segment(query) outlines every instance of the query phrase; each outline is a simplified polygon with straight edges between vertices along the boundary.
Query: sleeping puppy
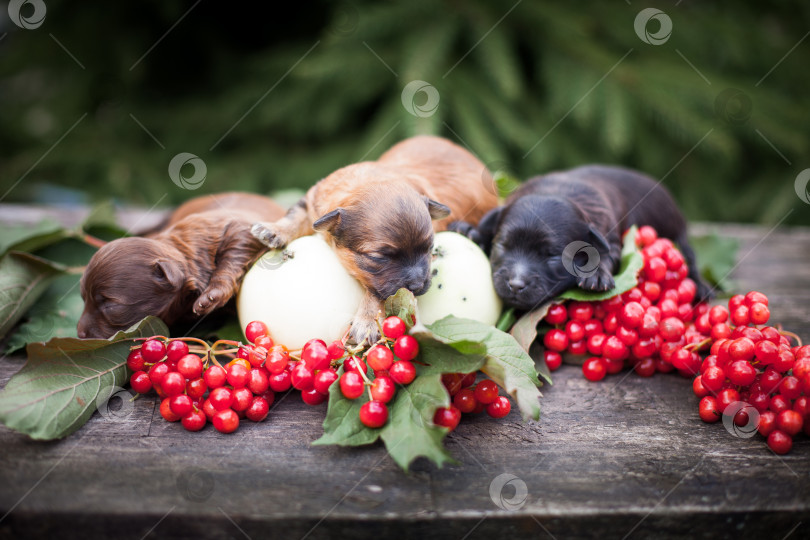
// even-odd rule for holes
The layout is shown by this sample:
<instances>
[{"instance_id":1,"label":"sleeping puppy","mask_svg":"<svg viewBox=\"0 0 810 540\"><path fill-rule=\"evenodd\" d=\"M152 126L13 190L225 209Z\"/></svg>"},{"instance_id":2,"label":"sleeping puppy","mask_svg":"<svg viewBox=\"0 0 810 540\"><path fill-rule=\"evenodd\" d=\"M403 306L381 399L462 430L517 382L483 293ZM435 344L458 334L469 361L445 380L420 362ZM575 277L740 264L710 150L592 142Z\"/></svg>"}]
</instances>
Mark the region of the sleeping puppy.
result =
<instances>
[{"instance_id":1,"label":"sleeping puppy","mask_svg":"<svg viewBox=\"0 0 810 540\"><path fill-rule=\"evenodd\" d=\"M236 293L238 285L248 266L264 252L266 248L249 233L252 223L262 219L277 219L284 215L284 209L267 197L240 193L226 193L195 198L179 207L171 216L164 230L144 237L133 237L117 239L106 244L93 255L79 283L85 306L77 328L78 337L108 338L120 330L126 329L148 315L158 316L169 325L190 322L224 306Z\"/></svg>"},{"instance_id":2,"label":"sleeping puppy","mask_svg":"<svg viewBox=\"0 0 810 540\"><path fill-rule=\"evenodd\" d=\"M690 277L698 285L696 299L708 298L710 290L698 272L694 253L688 241L685 221L676 204L666 189L653 179L634 171L617 167L593 165L531 178L511 195L504 205L487 214L476 229L465 223L454 223L450 228L465 234L478 243L490 256L496 293L509 305L522 310L531 310L575 286L590 291L607 291L615 286L612 274L618 269L621 253L621 234L632 225L652 225L660 236L674 240L687 262Z\"/></svg>"},{"instance_id":3,"label":"sleeping puppy","mask_svg":"<svg viewBox=\"0 0 810 540\"><path fill-rule=\"evenodd\" d=\"M430 284L430 260L435 232L444 230L451 221L463 219L475 225L484 214L498 205L491 178L485 166L469 152L443 138L419 136L401 142L390 149L374 162L362 162L339 169L312 187L284 218L274 223L257 223L252 230L254 235L270 248L280 248L296 238L318 232L323 234L349 272L366 290L363 300L353 319L350 337L354 343L375 342L379 333L375 321L385 299L404 286L418 296L426 292Z\"/></svg>"}]
</instances>

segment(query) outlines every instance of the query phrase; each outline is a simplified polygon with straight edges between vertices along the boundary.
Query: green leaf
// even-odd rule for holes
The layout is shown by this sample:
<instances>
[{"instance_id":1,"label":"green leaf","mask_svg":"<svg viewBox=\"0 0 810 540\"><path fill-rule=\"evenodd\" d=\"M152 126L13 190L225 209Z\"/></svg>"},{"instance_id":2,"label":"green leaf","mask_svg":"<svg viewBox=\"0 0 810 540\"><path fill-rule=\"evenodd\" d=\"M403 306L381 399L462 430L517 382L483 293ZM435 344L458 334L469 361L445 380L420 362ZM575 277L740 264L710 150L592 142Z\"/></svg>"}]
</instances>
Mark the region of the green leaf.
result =
<instances>
[{"instance_id":1,"label":"green leaf","mask_svg":"<svg viewBox=\"0 0 810 540\"><path fill-rule=\"evenodd\" d=\"M0 337L4 336L26 312L46 289L53 278L63 272L64 268L48 261L32 255L15 251L7 254L0 259Z\"/></svg>"},{"instance_id":2,"label":"green leaf","mask_svg":"<svg viewBox=\"0 0 810 540\"><path fill-rule=\"evenodd\" d=\"M0 393L0 421L8 427L37 439L47 440L65 437L80 428L89 419L96 407L100 394L111 387L125 384L127 379L126 360L135 337L167 334L167 328L159 318L147 317L135 326L106 340L96 339L56 338L45 344L34 343L27 347L28 359L23 368L11 378L6 386Z\"/></svg>"},{"instance_id":3,"label":"green leaf","mask_svg":"<svg viewBox=\"0 0 810 540\"><path fill-rule=\"evenodd\" d=\"M483 367L486 359L486 346L479 342L464 340L452 341L438 338L424 326L411 332L419 344L419 361L426 365L420 367L419 374L470 373L477 371Z\"/></svg>"},{"instance_id":4,"label":"green leaf","mask_svg":"<svg viewBox=\"0 0 810 540\"><path fill-rule=\"evenodd\" d=\"M539 419L540 413L539 399L541 395L537 388L541 383L538 378L534 363L528 354L512 336L488 325L472 320L448 316L428 326L429 330L440 340L447 342L479 342L486 346L486 361L481 370L507 391L515 400L524 418Z\"/></svg>"},{"instance_id":5,"label":"green leaf","mask_svg":"<svg viewBox=\"0 0 810 540\"><path fill-rule=\"evenodd\" d=\"M370 444L376 441L380 435L379 430L368 428L360 422L359 411L363 404L368 401L367 391L356 399L352 400L346 398L341 392L339 382L335 382L330 388L327 412L323 425L325 434L311 444L316 445L325 445L356 446ZM342 366L338 371L339 376L343 374Z\"/></svg>"},{"instance_id":6,"label":"green leaf","mask_svg":"<svg viewBox=\"0 0 810 540\"><path fill-rule=\"evenodd\" d=\"M384 309L385 316L399 316L405 323L408 330L415 324L416 300L412 292L405 288L400 288L396 293L385 300Z\"/></svg>"},{"instance_id":7,"label":"green leaf","mask_svg":"<svg viewBox=\"0 0 810 540\"><path fill-rule=\"evenodd\" d=\"M56 278L26 314L26 320L16 328L9 338L6 353L8 354L25 347L27 343L47 341L55 337L76 337L76 328L84 307L84 303L80 295L79 282L82 276L74 274L66 274Z\"/></svg>"},{"instance_id":8,"label":"green leaf","mask_svg":"<svg viewBox=\"0 0 810 540\"><path fill-rule=\"evenodd\" d=\"M549 302L531 311L526 313L513 325L510 333L524 350L531 355L531 346L537 336L537 325L546 315L553 302ZM546 364L542 355L535 360L535 367L540 375L551 384L551 373Z\"/></svg>"},{"instance_id":9,"label":"green leaf","mask_svg":"<svg viewBox=\"0 0 810 540\"><path fill-rule=\"evenodd\" d=\"M389 421L379 432L389 454L400 467L407 471L411 462L421 456L428 458L440 467L446 462L456 463L442 445L442 440L447 433L446 429L435 425L432 420L437 408L449 405L449 396L441 381L440 373L428 374L420 373L410 385L398 388L395 399L389 405Z\"/></svg>"},{"instance_id":10,"label":"green leaf","mask_svg":"<svg viewBox=\"0 0 810 540\"><path fill-rule=\"evenodd\" d=\"M33 226L27 225L18 225L4 226L0 235L0 255L4 255L10 251L32 252L71 236L72 232L64 228L58 223L50 219L46 219Z\"/></svg>"},{"instance_id":11,"label":"green leaf","mask_svg":"<svg viewBox=\"0 0 810 540\"><path fill-rule=\"evenodd\" d=\"M718 286L724 291L731 291L731 284L728 278L736 263L736 258L739 247L739 241L734 238L723 237L713 233L705 235L690 237L690 243L694 250L700 271L704 278L712 285Z\"/></svg>"},{"instance_id":12,"label":"green leaf","mask_svg":"<svg viewBox=\"0 0 810 540\"><path fill-rule=\"evenodd\" d=\"M607 299L625 292L636 286L638 282L638 273L643 267L643 257L635 242L637 230L636 226L632 226L625 235L621 256L619 272L614 276L615 288L608 291L600 292L583 291L577 288L571 289L560 295L559 299L569 299L581 301L595 301Z\"/></svg>"}]
</instances>

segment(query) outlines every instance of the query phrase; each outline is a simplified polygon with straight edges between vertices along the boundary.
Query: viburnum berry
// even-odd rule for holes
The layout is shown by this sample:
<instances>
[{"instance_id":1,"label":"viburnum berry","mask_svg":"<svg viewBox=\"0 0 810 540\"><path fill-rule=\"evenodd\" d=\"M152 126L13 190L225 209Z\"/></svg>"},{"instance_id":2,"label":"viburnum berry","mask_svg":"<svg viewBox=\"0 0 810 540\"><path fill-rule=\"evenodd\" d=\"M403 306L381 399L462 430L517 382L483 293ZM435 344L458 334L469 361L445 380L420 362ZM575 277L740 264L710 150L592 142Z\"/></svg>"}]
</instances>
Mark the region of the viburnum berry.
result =
<instances>
[{"instance_id":1,"label":"viburnum berry","mask_svg":"<svg viewBox=\"0 0 810 540\"><path fill-rule=\"evenodd\" d=\"M434 424L447 428L449 431L453 431L459 424L461 417L461 411L453 405L437 408L433 420Z\"/></svg>"},{"instance_id":2,"label":"viburnum berry","mask_svg":"<svg viewBox=\"0 0 810 540\"><path fill-rule=\"evenodd\" d=\"M147 372L153 385L160 385L162 381L165 376L170 370L168 366L165 363L161 362L155 364L151 366Z\"/></svg>"},{"instance_id":3,"label":"viburnum berry","mask_svg":"<svg viewBox=\"0 0 810 540\"><path fill-rule=\"evenodd\" d=\"M271 375L269 379L269 384L271 389L275 392L283 392L288 391L291 386L291 378L290 371L284 369L282 372Z\"/></svg>"},{"instance_id":4,"label":"viburnum berry","mask_svg":"<svg viewBox=\"0 0 810 540\"><path fill-rule=\"evenodd\" d=\"M245 387L248 381L249 373L249 369L241 364L231 364L226 371L226 378L228 383L234 388L238 388Z\"/></svg>"},{"instance_id":5,"label":"viburnum berry","mask_svg":"<svg viewBox=\"0 0 810 540\"><path fill-rule=\"evenodd\" d=\"M166 346L166 357L168 362L176 363L183 357L189 353L189 346L183 341L175 339L173 340L169 340Z\"/></svg>"},{"instance_id":6,"label":"viburnum berry","mask_svg":"<svg viewBox=\"0 0 810 540\"><path fill-rule=\"evenodd\" d=\"M193 410L193 401L187 394L179 394L170 398L170 408L172 412L181 418Z\"/></svg>"},{"instance_id":7,"label":"viburnum berry","mask_svg":"<svg viewBox=\"0 0 810 540\"><path fill-rule=\"evenodd\" d=\"M287 351L280 346L274 346L267 355L265 360L264 367L270 374L276 374L280 373L288 366L290 357Z\"/></svg>"},{"instance_id":8,"label":"viburnum berry","mask_svg":"<svg viewBox=\"0 0 810 540\"><path fill-rule=\"evenodd\" d=\"M328 394L330 386L338 379L337 372L332 368L322 370L316 374L313 383L314 389L324 395Z\"/></svg>"},{"instance_id":9,"label":"viburnum berry","mask_svg":"<svg viewBox=\"0 0 810 540\"><path fill-rule=\"evenodd\" d=\"M722 414L730 404L740 400L739 392L735 389L727 388L722 390L718 393L716 402L717 406L717 410Z\"/></svg>"},{"instance_id":10,"label":"viburnum berry","mask_svg":"<svg viewBox=\"0 0 810 540\"><path fill-rule=\"evenodd\" d=\"M143 358L145 362L150 363L160 362L166 355L166 347L162 341L155 339L149 339L144 342L140 350Z\"/></svg>"},{"instance_id":11,"label":"viburnum berry","mask_svg":"<svg viewBox=\"0 0 810 540\"><path fill-rule=\"evenodd\" d=\"M758 424L758 431L762 436L767 437L776 427L776 413L767 409L766 411L760 411L760 416Z\"/></svg>"},{"instance_id":12,"label":"viburnum berry","mask_svg":"<svg viewBox=\"0 0 810 540\"><path fill-rule=\"evenodd\" d=\"M789 452L793 445L792 437L786 433L778 429L774 429L767 437L767 443L769 448L776 454L785 454Z\"/></svg>"},{"instance_id":13,"label":"viburnum berry","mask_svg":"<svg viewBox=\"0 0 810 540\"><path fill-rule=\"evenodd\" d=\"M147 373L143 371L137 371L130 377L130 385L134 391L140 394L145 394L152 389L152 382Z\"/></svg>"},{"instance_id":14,"label":"viburnum berry","mask_svg":"<svg viewBox=\"0 0 810 540\"><path fill-rule=\"evenodd\" d=\"M307 404L311 406L315 406L320 404L326 401L327 397L326 395L318 391L313 387L307 390L303 390L301 393L302 400Z\"/></svg>"},{"instance_id":15,"label":"viburnum berry","mask_svg":"<svg viewBox=\"0 0 810 540\"><path fill-rule=\"evenodd\" d=\"M477 375L476 372L470 372L472 373L463 374L461 386L463 388L467 388L471 386L475 383Z\"/></svg>"},{"instance_id":16,"label":"viburnum berry","mask_svg":"<svg viewBox=\"0 0 810 540\"><path fill-rule=\"evenodd\" d=\"M546 322L551 325L560 325L566 322L568 318L567 308L562 304L553 304L549 309L545 317Z\"/></svg>"},{"instance_id":17,"label":"viburnum berry","mask_svg":"<svg viewBox=\"0 0 810 540\"><path fill-rule=\"evenodd\" d=\"M418 343L414 337L409 335L403 335L394 341L393 352L400 359L410 361L414 359L418 355L419 349Z\"/></svg>"},{"instance_id":18,"label":"viburnum berry","mask_svg":"<svg viewBox=\"0 0 810 540\"><path fill-rule=\"evenodd\" d=\"M656 372L656 364L654 359L650 358L643 358L636 363L633 367L634 371L641 377L649 377L653 376Z\"/></svg>"},{"instance_id":19,"label":"viburnum berry","mask_svg":"<svg viewBox=\"0 0 810 540\"><path fill-rule=\"evenodd\" d=\"M394 355L388 347L383 345L374 345L368 352L366 356L366 361L373 370L388 370L392 365L394 361Z\"/></svg>"},{"instance_id":20,"label":"viburnum berry","mask_svg":"<svg viewBox=\"0 0 810 540\"><path fill-rule=\"evenodd\" d=\"M195 432L203 429L207 421L207 418L204 412L198 409L193 409L184 416L182 417L181 422L184 428L189 431Z\"/></svg>"},{"instance_id":21,"label":"viburnum berry","mask_svg":"<svg viewBox=\"0 0 810 540\"><path fill-rule=\"evenodd\" d=\"M562 357L559 352L547 350L544 353L544 358L546 365L550 371L555 371L561 366L562 362Z\"/></svg>"},{"instance_id":22,"label":"viburnum berry","mask_svg":"<svg viewBox=\"0 0 810 540\"><path fill-rule=\"evenodd\" d=\"M245 336L249 342L255 342L255 339L260 336L265 336L269 334L269 330L265 323L258 321L252 321L246 326L245 331Z\"/></svg>"},{"instance_id":23,"label":"viburnum berry","mask_svg":"<svg viewBox=\"0 0 810 540\"><path fill-rule=\"evenodd\" d=\"M274 342L272 338L268 335L262 335L257 337L254 341L256 348L264 349L264 351L268 351L274 346Z\"/></svg>"},{"instance_id":24,"label":"viburnum berry","mask_svg":"<svg viewBox=\"0 0 810 540\"><path fill-rule=\"evenodd\" d=\"M511 407L510 401L505 396L498 396L496 400L486 406L486 411L488 415L494 418L502 418L509 414Z\"/></svg>"},{"instance_id":25,"label":"viburnum berry","mask_svg":"<svg viewBox=\"0 0 810 540\"><path fill-rule=\"evenodd\" d=\"M389 376L397 383L405 385L410 384L414 379L416 375L415 366L410 361L400 360L393 363L389 370Z\"/></svg>"},{"instance_id":26,"label":"viburnum berry","mask_svg":"<svg viewBox=\"0 0 810 540\"><path fill-rule=\"evenodd\" d=\"M343 365L346 372L353 371L357 373L367 373L367 368L366 364L362 359L355 356L351 356L345 360Z\"/></svg>"},{"instance_id":27,"label":"viburnum berry","mask_svg":"<svg viewBox=\"0 0 810 540\"><path fill-rule=\"evenodd\" d=\"M172 399L167 397L161 401L160 410L160 414L166 421L170 422L174 422L178 421L182 418L172 411L170 403Z\"/></svg>"},{"instance_id":28,"label":"viburnum berry","mask_svg":"<svg viewBox=\"0 0 810 540\"><path fill-rule=\"evenodd\" d=\"M211 391L208 399L213 407L218 411L229 409L231 407L233 400L233 395L232 390L226 387L219 387Z\"/></svg>"},{"instance_id":29,"label":"viburnum berry","mask_svg":"<svg viewBox=\"0 0 810 540\"><path fill-rule=\"evenodd\" d=\"M453 405L463 413L471 413L476 407L477 403L475 396L474 391L468 388L463 388L453 398Z\"/></svg>"},{"instance_id":30,"label":"viburnum berry","mask_svg":"<svg viewBox=\"0 0 810 540\"><path fill-rule=\"evenodd\" d=\"M239 418L236 412L231 409L225 409L217 412L212 419L212 422L216 430L225 434L234 432L239 427Z\"/></svg>"},{"instance_id":31,"label":"viburnum berry","mask_svg":"<svg viewBox=\"0 0 810 540\"><path fill-rule=\"evenodd\" d=\"M720 418L721 412L718 408L716 398L712 396L704 396L699 403L699 416L704 422L711 423L717 422Z\"/></svg>"},{"instance_id":32,"label":"viburnum berry","mask_svg":"<svg viewBox=\"0 0 810 540\"><path fill-rule=\"evenodd\" d=\"M548 349L559 352L563 352L568 346L569 341L565 331L558 329L550 329L544 337L544 345L546 349Z\"/></svg>"},{"instance_id":33,"label":"viburnum berry","mask_svg":"<svg viewBox=\"0 0 810 540\"><path fill-rule=\"evenodd\" d=\"M327 368L329 365L329 353L328 349L323 342L316 341L302 351L301 358L303 362L309 370L313 371Z\"/></svg>"},{"instance_id":34,"label":"viburnum berry","mask_svg":"<svg viewBox=\"0 0 810 540\"><path fill-rule=\"evenodd\" d=\"M370 389L372 399L384 403L388 403L394 396L396 389L394 381L389 377L376 377L372 383Z\"/></svg>"},{"instance_id":35,"label":"viburnum berry","mask_svg":"<svg viewBox=\"0 0 810 540\"><path fill-rule=\"evenodd\" d=\"M197 400L203 397L203 396L208 389L208 387L203 378L199 378L190 380L186 382L186 394L194 400Z\"/></svg>"},{"instance_id":36,"label":"viburnum berry","mask_svg":"<svg viewBox=\"0 0 810 540\"><path fill-rule=\"evenodd\" d=\"M160 383L161 388L166 395L171 397L180 394L184 392L186 383L185 378L179 373L175 371L171 371L165 375Z\"/></svg>"},{"instance_id":37,"label":"viburnum berry","mask_svg":"<svg viewBox=\"0 0 810 540\"><path fill-rule=\"evenodd\" d=\"M249 406L245 412L245 416L250 420L255 422L259 422L263 420L267 417L269 410L269 405L267 400L261 396L254 396Z\"/></svg>"},{"instance_id":38,"label":"viburnum berry","mask_svg":"<svg viewBox=\"0 0 810 540\"><path fill-rule=\"evenodd\" d=\"M140 371L144 369L145 365L145 361L142 356L140 349L133 349L129 354L127 358L127 365L131 371Z\"/></svg>"},{"instance_id":39,"label":"viburnum berry","mask_svg":"<svg viewBox=\"0 0 810 540\"><path fill-rule=\"evenodd\" d=\"M203 378L208 387L212 389L224 386L226 379L226 372L224 368L214 365L206 369L203 375Z\"/></svg>"},{"instance_id":40,"label":"viburnum berry","mask_svg":"<svg viewBox=\"0 0 810 540\"><path fill-rule=\"evenodd\" d=\"M757 370L748 361L742 360L736 360L729 367L727 374L728 379L734 384L738 386L748 386L753 383L757 374Z\"/></svg>"},{"instance_id":41,"label":"viburnum berry","mask_svg":"<svg viewBox=\"0 0 810 540\"><path fill-rule=\"evenodd\" d=\"M571 320L566 323L565 330L566 335L570 343L581 341L585 336L585 331L583 325L577 321Z\"/></svg>"},{"instance_id":42,"label":"viburnum berry","mask_svg":"<svg viewBox=\"0 0 810 540\"><path fill-rule=\"evenodd\" d=\"M345 372L340 378L339 384L342 394L348 399L356 399L363 393L365 385L363 378L357 372Z\"/></svg>"},{"instance_id":43,"label":"viburnum berry","mask_svg":"<svg viewBox=\"0 0 810 540\"><path fill-rule=\"evenodd\" d=\"M326 347L328 351L330 360L335 360L339 359L343 357L345 353L345 348L343 344L340 340L335 340Z\"/></svg>"},{"instance_id":44,"label":"viburnum berry","mask_svg":"<svg viewBox=\"0 0 810 540\"><path fill-rule=\"evenodd\" d=\"M250 372L247 387L254 394L259 395L267 391L269 387L269 376L266 370L262 368L253 368Z\"/></svg>"},{"instance_id":45,"label":"viburnum berry","mask_svg":"<svg viewBox=\"0 0 810 540\"><path fill-rule=\"evenodd\" d=\"M360 409L359 414L360 421L367 427L372 428L378 428L383 426L387 422L388 416L388 409L386 405L378 401L371 400L363 404Z\"/></svg>"},{"instance_id":46,"label":"viburnum berry","mask_svg":"<svg viewBox=\"0 0 810 540\"><path fill-rule=\"evenodd\" d=\"M308 390L313 387L314 381L314 376L312 371L303 361L298 363L291 369L291 382L293 387L299 390Z\"/></svg>"},{"instance_id":47,"label":"viburnum berry","mask_svg":"<svg viewBox=\"0 0 810 540\"><path fill-rule=\"evenodd\" d=\"M776 423L777 428L792 437L798 434L802 429L804 420L801 414L791 409L786 409L777 414Z\"/></svg>"},{"instance_id":48,"label":"viburnum berry","mask_svg":"<svg viewBox=\"0 0 810 540\"><path fill-rule=\"evenodd\" d=\"M582 367L583 374L587 380L594 382L604 379L607 373L607 369L604 360L598 357L591 357L585 361Z\"/></svg>"},{"instance_id":49,"label":"viburnum berry","mask_svg":"<svg viewBox=\"0 0 810 540\"><path fill-rule=\"evenodd\" d=\"M252 391L245 387L233 389L231 408L235 411L240 412L245 411L249 407L253 397Z\"/></svg>"},{"instance_id":50,"label":"viburnum berry","mask_svg":"<svg viewBox=\"0 0 810 540\"><path fill-rule=\"evenodd\" d=\"M201 377L203 370L203 365L199 356L192 354L186 354L177 361L177 370L181 375L187 379L195 379Z\"/></svg>"},{"instance_id":51,"label":"viburnum berry","mask_svg":"<svg viewBox=\"0 0 810 540\"><path fill-rule=\"evenodd\" d=\"M382 326L383 333L388 339L395 340L404 335L407 329L405 322L399 316L389 316L383 321Z\"/></svg>"},{"instance_id":52,"label":"viburnum berry","mask_svg":"<svg viewBox=\"0 0 810 540\"><path fill-rule=\"evenodd\" d=\"M477 401L486 405L492 403L497 399L499 391L496 383L489 379L484 379L477 384L474 391L474 396Z\"/></svg>"}]
</instances>

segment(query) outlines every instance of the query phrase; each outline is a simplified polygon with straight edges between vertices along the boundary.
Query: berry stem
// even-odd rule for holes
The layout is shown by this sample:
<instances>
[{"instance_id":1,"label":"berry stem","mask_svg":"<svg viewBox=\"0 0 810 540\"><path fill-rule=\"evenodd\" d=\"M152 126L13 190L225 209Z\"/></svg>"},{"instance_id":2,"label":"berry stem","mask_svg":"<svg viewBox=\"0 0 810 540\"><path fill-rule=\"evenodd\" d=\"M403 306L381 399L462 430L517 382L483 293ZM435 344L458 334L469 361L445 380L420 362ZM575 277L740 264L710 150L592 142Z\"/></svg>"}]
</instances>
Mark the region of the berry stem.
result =
<instances>
[{"instance_id":1,"label":"berry stem","mask_svg":"<svg viewBox=\"0 0 810 540\"><path fill-rule=\"evenodd\" d=\"M803 346L802 340L801 339L798 335L793 332L785 330L781 328L779 328L779 332L780 334L788 337L794 339L799 347Z\"/></svg>"}]
</instances>

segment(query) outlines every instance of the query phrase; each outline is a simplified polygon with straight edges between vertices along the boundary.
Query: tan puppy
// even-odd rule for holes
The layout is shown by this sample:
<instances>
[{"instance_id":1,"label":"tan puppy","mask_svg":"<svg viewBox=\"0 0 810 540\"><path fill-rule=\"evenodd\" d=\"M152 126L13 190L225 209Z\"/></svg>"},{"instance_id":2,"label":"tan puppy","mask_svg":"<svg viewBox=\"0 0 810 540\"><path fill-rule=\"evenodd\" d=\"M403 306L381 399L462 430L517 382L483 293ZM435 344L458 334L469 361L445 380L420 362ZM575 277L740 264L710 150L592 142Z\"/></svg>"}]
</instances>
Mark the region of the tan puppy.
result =
<instances>
[{"instance_id":1,"label":"tan puppy","mask_svg":"<svg viewBox=\"0 0 810 540\"><path fill-rule=\"evenodd\" d=\"M269 198L245 193L226 193L195 198L179 207L171 216L162 230L144 237L121 238L107 243L92 257L81 279L81 294L86 304L77 328L78 337L108 338L117 331L126 329L148 315L158 316L169 325L191 322L223 306L235 295L240 281L248 266L267 249L249 233L251 225L260 219L277 219L284 215L284 209Z\"/></svg>"},{"instance_id":2,"label":"tan puppy","mask_svg":"<svg viewBox=\"0 0 810 540\"><path fill-rule=\"evenodd\" d=\"M378 332L375 320L385 299L403 286L418 295L427 291L430 283L430 259L435 232L445 230L451 221L462 220L476 224L482 216L498 204L490 174L482 163L466 150L442 138L427 136L409 138L393 147L374 162L362 162L339 169L312 187L284 218L274 223L256 223L251 231L261 242L272 248L281 248L296 238L318 232L323 233L347 269L366 289L366 295L353 320L351 338L357 343L376 340Z\"/></svg>"}]
</instances>

